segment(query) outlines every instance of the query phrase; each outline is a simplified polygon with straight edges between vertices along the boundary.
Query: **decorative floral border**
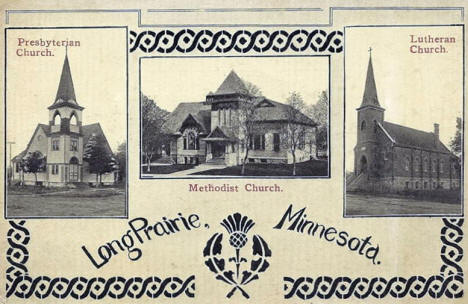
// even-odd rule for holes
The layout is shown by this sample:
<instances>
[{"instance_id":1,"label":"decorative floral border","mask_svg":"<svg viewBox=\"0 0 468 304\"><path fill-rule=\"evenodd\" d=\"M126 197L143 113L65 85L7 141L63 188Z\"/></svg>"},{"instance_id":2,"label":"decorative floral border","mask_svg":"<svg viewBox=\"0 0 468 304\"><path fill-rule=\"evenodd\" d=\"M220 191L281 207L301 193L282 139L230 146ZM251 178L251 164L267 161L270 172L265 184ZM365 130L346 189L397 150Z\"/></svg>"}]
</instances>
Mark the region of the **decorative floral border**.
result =
<instances>
[{"instance_id":1,"label":"decorative floral border","mask_svg":"<svg viewBox=\"0 0 468 304\"><path fill-rule=\"evenodd\" d=\"M357 278L341 277L334 278L326 276L316 277L318 278L302 277L296 278L284 277L284 298L289 299L295 297L304 300L308 300L315 297L323 299L328 299L335 296L341 299L346 299L353 296L360 299L364 299L369 297L382 298L389 296L396 298L400 298L409 296L416 298L421 298L427 295L433 298L439 298L443 296L450 298L459 298L463 296L463 270L460 264L463 257L463 249L460 245L463 238L463 233L462 226L465 219L451 219L443 218L444 225L441 230L441 239L442 243L441 254L441 258L443 263L440 269L440 274L430 276L426 278L422 276L412 276L408 278L400 277L395 277L387 279L381 277L367 278L361 277Z\"/></svg>"},{"instance_id":2,"label":"decorative floral border","mask_svg":"<svg viewBox=\"0 0 468 304\"><path fill-rule=\"evenodd\" d=\"M272 31L263 29L255 31L241 30L234 31L220 30L219 31L182 29L178 31L164 30L159 31L147 30L138 33L134 31L130 31L130 44L129 53L133 52L138 49L143 52L148 53L156 52L165 54L175 52L188 53L196 50L203 53L211 52L226 53L234 51L238 53L246 53L250 51L261 53L272 51L280 53L290 50L297 52L322 52L339 53L343 51L343 32L338 30L327 32L321 29L309 30L302 29L290 30L278 30Z\"/></svg>"},{"instance_id":3,"label":"decorative floral border","mask_svg":"<svg viewBox=\"0 0 468 304\"><path fill-rule=\"evenodd\" d=\"M75 277L70 279L62 277L51 278L46 276L31 277L28 273L28 269L26 265L29 258L29 254L26 246L30 240L30 235L29 231L25 226L25 220L21 221L8 221L11 227L7 233L7 239L9 246L7 250L7 260L10 266L7 268L6 275L7 281L6 292L6 296L10 297L14 296L26 299L34 296L39 299L43 299L51 296L60 299L70 297L76 299L92 298L93 299L101 299L107 297L118 299L126 297L133 298L141 298L145 296L149 298L156 298L160 297L175 298L185 294L188 297L193 298L195 294L195 276L192 275L185 279L175 277L161 278L153 276L147 278L135 277L130 278L118 277L112 277L107 279L100 277L89 278L79 277Z\"/></svg>"},{"instance_id":4,"label":"decorative floral border","mask_svg":"<svg viewBox=\"0 0 468 304\"><path fill-rule=\"evenodd\" d=\"M463 270L460 264L463 257L463 249L460 245L463 239L463 232L462 227L464 219L450 219L444 218L440 238L442 242L441 257L443 263L440 269L440 274L433 275L426 278L422 276L398 277L387 279L380 277L369 278L361 277L352 279L348 277L339 277L335 278L324 276L315 278L307 277L292 278L284 277L285 299L295 297L306 300L316 297L328 299L334 296L343 299L354 297L361 299L369 297L382 298L388 296L399 298L410 296L416 298L420 298L428 295L433 298L439 298L443 296L450 298L459 298L463 296ZM95 299L101 299L107 296L113 298L140 298L144 296L155 298L162 296L170 298L174 298L184 294L189 297L194 297L195 289L195 276L193 275L184 280L176 277L162 279L153 276L145 279L138 277L129 278L117 277L106 279L99 277L91 278L77 277L70 279L61 277L55 278L50 278L46 276L30 277L26 265L29 255L26 245L30 242L30 234L28 229L24 227L26 221L8 221L11 227L6 235L9 246L7 250L7 260L10 266L6 270L7 286L7 297L15 296L21 298L29 298L33 296L42 299L51 296L62 299L70 296L75 299L82 299L88 297Z\"/></svg>"}]
</instances>

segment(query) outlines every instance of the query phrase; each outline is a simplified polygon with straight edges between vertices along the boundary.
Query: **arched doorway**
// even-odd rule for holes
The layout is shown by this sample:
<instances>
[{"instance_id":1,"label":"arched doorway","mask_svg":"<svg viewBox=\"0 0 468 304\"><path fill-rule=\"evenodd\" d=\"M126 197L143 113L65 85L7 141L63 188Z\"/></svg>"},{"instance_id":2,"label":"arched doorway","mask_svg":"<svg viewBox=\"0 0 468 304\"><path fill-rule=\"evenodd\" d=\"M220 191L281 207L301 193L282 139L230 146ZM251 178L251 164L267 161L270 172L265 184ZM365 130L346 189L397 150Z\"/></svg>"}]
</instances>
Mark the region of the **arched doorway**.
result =
<instances>
[{"instance_id":1,"label":"arched doorway","mask_svg":"<svg viewBox=\"0 0 468 304\"><path fill-rule=\"evenodd\" d=\"M366 173L367 171L368 164L367 162L367 158L363 155L360 160L360 169L359 173Z\"/></svg>"},{"instance_id":2,"label":"arched doorway","mask_svg":"<svg viewBox=\"0 0 468 304\"><path fill-rule=\"evenodd\" d=\"M79 179L79 162L77 158L76 157L72 157L70 160L69 165L69 181L72 182L77 182Z\"/></svg>"}]
</instances>

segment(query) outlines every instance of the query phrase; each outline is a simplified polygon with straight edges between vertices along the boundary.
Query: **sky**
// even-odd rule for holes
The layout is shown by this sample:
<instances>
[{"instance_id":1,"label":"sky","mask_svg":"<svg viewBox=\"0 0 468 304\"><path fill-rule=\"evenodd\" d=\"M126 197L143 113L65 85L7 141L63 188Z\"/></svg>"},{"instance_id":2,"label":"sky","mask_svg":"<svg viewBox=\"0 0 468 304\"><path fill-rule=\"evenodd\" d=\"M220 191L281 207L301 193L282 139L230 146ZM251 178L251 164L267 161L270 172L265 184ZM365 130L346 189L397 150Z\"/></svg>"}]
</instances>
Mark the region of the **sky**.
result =
<instances>
[{"instance_id":1,"label":"sky","mask_svg":"<svg viewBox=\"0 0 468 304\"><path fill-rule=\"evenodd\" d=\"M12 147L12 157L25 149L38 123L48 124L48 107L53 103L56 95L65 54L65 47L59 46L49 47L54 56L21 57L16 55L17 49L42 50L46 47L34 46L18 46L18 39L69 40L80 40L80 47L68 47L68 55L77 101L80 106L85 107L83 114L83 125L99 122L114 153L118 145L126 140L126 106L127 102L126 73L126 36L125 29L57 29L23 30L8 30L7 43L7 92L6 96L7 112L7 140L16 142ZM105 47L102 43L105 36Z\"/></svg>"},{"instance_id":2,"label":"sky","mask_svg":"<svg viewBox=\"0 0 468 304\"><path fill-rule=\"evenodd\" d=\"M244 80L252 83L259 87L265 97L280 102L285 102L291 91L299 91L307 104L315 104L321 91L328 90L329 75L328 57L302 57L245 57L177 58L150 58L142 60L141 69L142 93L150 97L162 108L171 111L181 102L195 102L204 101L210 91L215 92L232 69Z\"/></svg>"},{"instance_id":3,"label":"sky","mask_svg":"<svg viewBox=\"0 0 468 304\"><path fill-rule=\"evenodd\" d=\"M369 58L369 47L372 47L372 59L378 98L381 106L386 109L384 120L428 132L432 132L434 123L440 123L440 139L447 147L456 130L456 116L461 117L463 112L463 44L461 27L401 27L347 28L345 35L345 64L346 142L346 148L345 155L347 171L352 171L354 158L353 149L356 143L357 114L356 109L361 104ZM457 42L445 46L448 53L440 54L416 54L410 53L411 39L410 35L441 37L455 37Z\"/></svg>"}]
</instances>

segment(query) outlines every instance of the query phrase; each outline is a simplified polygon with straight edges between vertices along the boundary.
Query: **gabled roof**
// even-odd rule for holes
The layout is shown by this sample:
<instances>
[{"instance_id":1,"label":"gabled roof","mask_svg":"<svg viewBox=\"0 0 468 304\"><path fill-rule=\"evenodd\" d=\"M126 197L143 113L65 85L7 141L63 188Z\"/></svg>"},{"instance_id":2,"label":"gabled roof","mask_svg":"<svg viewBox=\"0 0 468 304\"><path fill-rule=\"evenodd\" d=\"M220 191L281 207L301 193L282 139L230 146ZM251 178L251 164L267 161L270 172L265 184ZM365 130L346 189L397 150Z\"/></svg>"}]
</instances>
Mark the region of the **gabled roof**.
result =
<instances>
[{"instance_id":1,"label":"gabled roof","mask_svg":"<svg viewBox=\"0 0 468 304\"><path fill-rule=\"evenodd\" d=\"M199 124L203 126L206 133L211 129L211 106L206 104L205 102L193 102L189 103L185 103L181 103L177 106L175 110L169 114L165 123L164 127L168 133L177 133L184 122L190 114Z\"/></svg>"},{"instance_id":2,"label":"gabled roof","mask_svg":"<svg viewBox=\"0 0 468 304\"><path fill-rule=\"evenodd\" d=\"M292 109L289 105L278 102L265 98L261 101L259 101L259 105L262 105L256 110L257 116L257 121L288 121L290 116L289 114ZM294 122L307 125L313 126L317 125L313 120L301 112L297 112L294 116Z\"/></svg>"},{"instance_id":3,"label":"gabled roof","mask_svg":"<svg viewBox=\"0 0 468 304\"><path fill-rule=\"evenodd\" d=\"M30 140L27 145L26 149L14 157L12 160L13 161L21 160L26 154L29 149L32 142L36 135L36 133L40 130L38 129L42 129L46 135L47 136L49 136L50 132L50 126L48 125L42 124L38 124L35 129L32 136L31 136Z\"/></svg>"},{"instance_id":4,"label":"gabled roof","mask_svg":"<svg viewBox=\"0 0 468 304\"><path fill-rule=\"evenodd\" d=\"M382 125L384 130L396 144L401 146L418 148L437 152L446 153L451 153L449 149L440 141L434 133L422 131L415 129L384 121Z\"/></svg>"},{"instance_id":5,"label":"gabled roof","mask_svg":"<svg viewBox=\"0 0 468 304\"><path fill-rule=\"evenodd\" d=\"M219 87L214 94L215 95L233 94L237 93L242 94L248 94L248 90L246 85L242 79L233 71L235 70L231 70L231 71Z\"/></svg>"},{"instance_id":6,"label":"gabled roof","mask_svg":"<svg viewBox=\"0 0 468 304\"><path fill-rule=\"evenodd\" d=\"M203 138L203 140L208 141L234 141L236 140L234 136L232 136L230 131L228 130L230 129L222 129L222 127L218 126L213 129L206 138Z\"/></svg>"},{"instance_id":7,"label":"gabled roof","mask_svg":"<svg viewBox=\"0 0 468 304\"><path fill-rule=\"evenodd\" d=\"M95 123L93 124L85 125L81 127L83 138L83 145L85 146L93 135L96 136L102 136L105 142L105 146L108 154L113 154L112 150L109 144L99 123Z\"/></svg>"},{"instance_id":8,"label":"gabled roof","mask_svg":"<svg viewBox=\"0 0 468 304\"><path fill-rule=\"evenodd\" d=\"M66 54L63 65L60 79L55 100L53 104L48 108L51 109L56 108L62 106L69 106L73 108L84 109L78 105L75 94L74 87L72 79L71 71L67 55Z\"/></svg>"},{"instance_id":9,"label":"gabled roof","mask_svg":"<svg viewBox=\"0 0 468 304\"><path fill-rule=\"evenodd\" d=\"M371 56L370 55L368 66L366 80L363 97L362 102L360 107L369 106L380 107L380 105L378 99L376 86L375 81Z\"/></svg>"}]
</instances>

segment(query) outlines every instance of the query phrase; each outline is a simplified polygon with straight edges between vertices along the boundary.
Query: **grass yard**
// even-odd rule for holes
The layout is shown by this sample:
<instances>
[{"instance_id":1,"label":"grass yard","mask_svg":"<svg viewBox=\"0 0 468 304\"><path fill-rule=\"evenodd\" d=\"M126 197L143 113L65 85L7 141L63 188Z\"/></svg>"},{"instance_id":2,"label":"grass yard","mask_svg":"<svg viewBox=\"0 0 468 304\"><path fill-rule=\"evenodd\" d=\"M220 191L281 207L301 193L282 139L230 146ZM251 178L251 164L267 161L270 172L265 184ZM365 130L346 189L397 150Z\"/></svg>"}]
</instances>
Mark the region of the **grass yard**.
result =
<instances>
[{"instance_id":1,"label":"grass yard","mask_svg":"<svg viewBox=\"0 0 468 304\"><path fill-rule=\"evenodd\" d=\"M421 215L425 214L440 215L461 215L462 207L461 203L446 203L408 198L400 197L391 197L371 194L353 193L346 193L345 214L349 216L373 216L396 215Z\"/></svg>"},{"instance_id":2,"label":"grass yard","mask_svg":"<svg viewBox=\"0 0 468 304\"><path fill-rule=\"evenodd\" d=\"M142 166L142 174L168 174L184 170L187 170L192 168L196 166L195 165L175 164L173 165L154 165L150 166L150 172L147 171L147 166L145 165Z\"/></svg>"},{"instance_id":3,"label":"grass yard","mask_svg":"<svg viewBox=\"0 0 468 304\"><path fill-rule=\"evenodd\" d=\"M8 191L6 204L7 210L7 216L18 217L29 217L31 216L40 217L65 216L70 217L77 216L125 216L126 209L125 194L125 189L111 188L67 189L60 191L54 191L61 188L55 188L54 190L46 193L29 193L25 191L21 193Z\"/></svg>"},{"instance_id":4,"label":"grass yard","mask_svg":"<svg viewBox=\"0 0 468 304\"><path fill-rule=\"evenodd\" d=\"M253 164L247 164L245 168L245 176L292 176L293 166L292 164L266 164L257 163ZM328 161L324 160L310 160L296 164L296 176L328 176ZM193 173L193 175L210 175L233 176L240 176L242 166L234 166L221 169L215 169Z\"/></svg>"}]
</instances>

